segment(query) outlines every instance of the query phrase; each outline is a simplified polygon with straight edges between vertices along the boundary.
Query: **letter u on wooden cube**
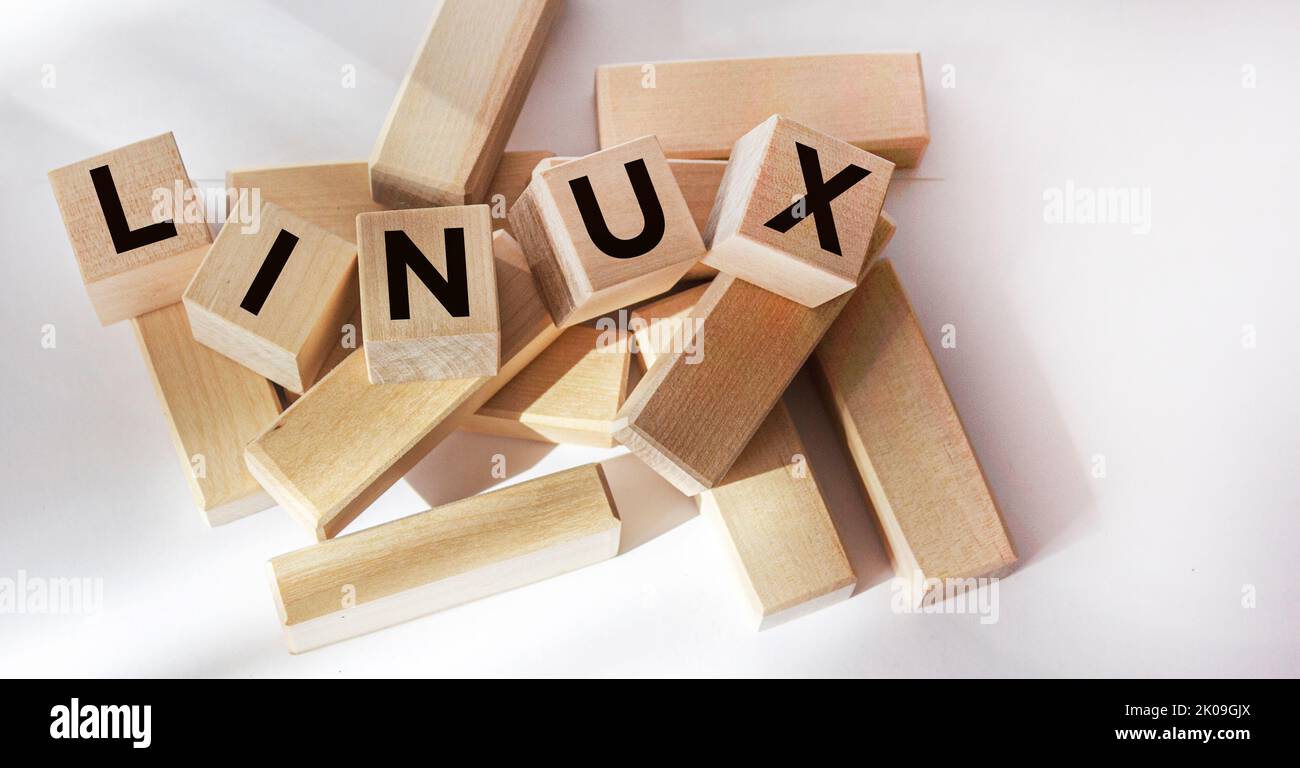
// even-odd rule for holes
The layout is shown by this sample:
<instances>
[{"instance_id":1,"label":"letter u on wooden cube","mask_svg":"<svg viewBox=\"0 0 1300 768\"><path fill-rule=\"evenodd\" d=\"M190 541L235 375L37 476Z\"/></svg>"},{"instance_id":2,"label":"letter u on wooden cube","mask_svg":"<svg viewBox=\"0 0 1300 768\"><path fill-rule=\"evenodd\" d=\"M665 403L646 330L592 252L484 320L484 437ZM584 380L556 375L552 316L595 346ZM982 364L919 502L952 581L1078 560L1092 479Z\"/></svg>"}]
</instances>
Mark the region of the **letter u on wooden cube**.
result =
<instances>
[{"instance_id":1,"label":"letter u on wooden cube","mask_svg":"<svg viewBox=\"0 0 1300 768\"><path fill-rule=\"evenodd\" d=\"M891 162L775 114L736 142L703 237L710 250L703 263L811 308L818 306L855 288L863 273L872 236L894 168Z\"/></svg>"},{"instance_id":2,"label":"letter u on wooden cube","mask_svg":"<svg viewBox=\"0 0 1300 768\"><path fill-rule=\"evenodd\" d=\"M300 395L313 384L323 362L332 349L339 328L348 318L357 304L356 248L353 244L272 203L264 203L256 227L249 222L228 221L199 268L183 297L195 339Z\"/></svg>"},{"instance_id":3,"label":"letter u on wooden cube","mask_svg":"<svg viewBox=\"0 0 1300 768\"><path fill-rule=\"evenodd\" d=\"M496 375L500 362L500 330L490 212L485 205L365 213L357 217L364 350L370 383L378 384L430 380L460 379Z\"/></svg>"},{"instance_id":4,"label":"letter u on wooden cube","mask_svg":"<svg viewBox=\"0 0 1300 768\"><path fill-rule=\"evenodd\" d=\"M690 211L656 139L650 135L573 161L539 167L525 192L510 210L511 228L524 251L553 318L558 326L568 326L668 291L704 253L704 245Z\"/></svg>"}]
</instances>

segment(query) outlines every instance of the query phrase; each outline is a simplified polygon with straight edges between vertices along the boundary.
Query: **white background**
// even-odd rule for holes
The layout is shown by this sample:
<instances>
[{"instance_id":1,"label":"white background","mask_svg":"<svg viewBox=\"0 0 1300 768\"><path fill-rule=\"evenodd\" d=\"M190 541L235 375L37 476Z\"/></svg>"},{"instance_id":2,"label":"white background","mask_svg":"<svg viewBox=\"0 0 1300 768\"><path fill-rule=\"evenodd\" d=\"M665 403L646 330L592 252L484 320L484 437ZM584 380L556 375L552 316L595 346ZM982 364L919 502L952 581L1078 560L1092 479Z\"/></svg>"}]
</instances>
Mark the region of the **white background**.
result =
<instances>
[{"instance_id":1,"label":"white background","mask_svg":"<svg viewBox=\"0 0 1300 768\"><path fill-rule=\"evenodd\" d=\"M0 576L102 577L105 589L100 617L0 615L0 673L8 675L1295 675L1300 672L1300 596L1295 577L1300 503L1300 310L1296 309L1300 99L1300 15L1293 4L1142 3L570 2L557 24L509 146L581 155L596 149L593 82L597 63L821 52L919 50L923 58L933 141L921 167L896 176L886 206L899 228L890 250L1022 555L1022 567L1000 585L999 622L984 626L972 615L895 615L887 563L853 479L806 374L788 396L862 582L855 598L777 629L754 633L721 537L684 497L624 453L456 435L357 521L361 528L491 487L490 454L506 452L513 481L604 458L627 526L624 554L604 564L295 658L284 651L263 568L266 559L310 542L279 508L209 531L196 513L128 323L101 329L83 290L45 175L50 169L171 129L193 178L215 186L230 167L365 159L435 2L10 3L7 4L0 32L3 381L3 459L0 463ZM1065 185L1150 189L1151 233L1120 225L1046 224L1044 192ZM939 348L943 324L957 326L957 349ZM56 325L57 348L40 347L42 325ZM356 88L339 85L346 65L355 66ZM57 87L41 87L49 64Z\"/></svg>"}]
</instances>

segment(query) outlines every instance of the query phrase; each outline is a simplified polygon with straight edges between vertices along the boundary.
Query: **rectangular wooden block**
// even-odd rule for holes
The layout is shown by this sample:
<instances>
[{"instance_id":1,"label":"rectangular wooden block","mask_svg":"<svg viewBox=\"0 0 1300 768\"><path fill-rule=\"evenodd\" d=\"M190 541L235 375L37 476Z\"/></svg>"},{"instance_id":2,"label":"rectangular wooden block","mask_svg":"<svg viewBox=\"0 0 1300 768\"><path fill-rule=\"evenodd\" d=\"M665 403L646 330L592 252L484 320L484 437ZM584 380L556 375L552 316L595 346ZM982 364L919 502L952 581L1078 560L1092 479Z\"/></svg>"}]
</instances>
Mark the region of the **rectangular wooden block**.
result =
<instances>
[{"instance_id":1,"label":"rectangular wooden block","mask_svg":"<svg viewBox=\"0 0 1300 768\"><path fill-rule=\"evenodd\" d=\"M910 580L919 573L922 579L977 578L998 574L1013 565L1017 556L1005 525L903 289L888 260L875 265L816 350L815 360L825 391L874 508L897 574Z\"/></svg>"},{"instance_id":2,"label":"rectangular wooden block","mask_svg":"<svg viewBox=\"0 0 1300 768\"><path fill-rule=\"evenodd\" d=\"M645 134L656 134L669 157L726 160L736 140L772 114L779 114L890 160L901 168L917 166L930 139L919 53L848 54L606 65L596 68L597 114L601 147L609 147Z\"/></svg>"},{"instance_id":3,"label":"rectangular wooden block","mask_svg":"<svg viewBox=\"0 0 1300 768\"><path fill-rule=\"evenodd\" d=\"M697 305L708 288L708 284L700 284L636 308L630 312L630 324L633 335L635 351L645 371L650 370L657 359L675 352L683 352L688 355L699 350L694 344L695 333L702 323L692 316Z\"/></svg>"},{"instance_id":4,"label":"rectangular wooden block","mask_svg":"<svg viewBox=\"0 0 1300 768\"><path fill-rule=\"evenodd\" d=\"M482 205L365 213L357 217L364 352L371 382L377 384L454 379L496 375L500 364L500 330L489 207Z\"/></svg>"},{"instance_id":5,"label":"rectangular wooden block","mask_svg":"<svg viewBox=\"0 0 1300 768\"><path fill-rule=\"evenodd\" d=\"M560 326L572 325L669 290L704 253L704 244L655 137L644 137L582 158L535 168L531 183L510 211L512 227L536 277L550 312Z\"/></svg>"},{"instance_id":6,"label":"rectangular wooden block","mask_svg":"<svg viewBox=\"0 0 1300 768\"><path fill-rule=\"evenodd\" d=\"M335 342L339 326L350 316L357 303L357 248L352 243L272 202L263 202L256 227L228 221L198 269L183 297L195 339L299 395L311 385Z\"/></svg>"},{"instance_id":7,"label":"rectangular wooden block","mask_svg":"<svg viewBox=\"0 0 1300 768\"><path fill-rule=\"evenodd\" d=\"M801 440L784 404L779 400L720 484L696 497L704 514L717 522L731 544L731 551L760 631L851 596L857 581L810 466ZM661 355L669 355L691 339L692 311L708 286L700 285L639 308L633 314L637 351L648 370Z\"/></svg>"},{"instance_id":8,"label":"rectangular wooden block","mask_svg":"<svg viewBox=\"0 0 1300 768\"><path fill-rule=\"evenodd\" d=\"M811 309L728 275L719 274L704 293L692 316L703 319L697 352L677 351L657 361L629 396L618 415L615 438L684 493L693 496L718 485L845 304L850 293ZM886 245L895 227L883 213L869 250L872 258Z\"/></svg>"},{"instance_id":9,"label":"rectangular wooden block","mask_svg":"<svg viewBox=\"0 0 1300 768\"><path fill-rule=\"evenodd\" d=\"M697 497L703 513L720 524L733 548L732 552L760 631L850 597L856 585L856 578L806 456L804 446L783 403L778 402L719 485Z\"/></svg>"},{"instance_id":10,"label":"rectangular wooden block","mask_svg":"<svg viewBox=\"0 0 1300 768\"><path fill-rule=\"evenodd\" d=\"M212 240L205 220L184 216L190 181L170 132L51 171L48 175L88 294L103 326L177 303ZM175 203L156 212L155 193L166 196Z\"/></svg>"},{"instance_id":11,"label":"rectangular wooden block","mask_svg":"<svg viewBox=\"0 0 1300 768\"><path fill-rule=\"evenodd\" d=\"M631 354L629 344L621 343L613 332L608 333L589 326L575 326L568 329L535 360L519 373L474 414L461 421L461 428L481 433L553 443L612 447L613 421L627 394Z\"/></svg>"},{"instance_id":12,"label":"rectangular wooden block","mask_svg":"<svg viewBox=\"0 0 1300 768\"><path fill-rule=\"evenodd\" d=\"M546 35L559 9L559 0L496 0L488 4L471 0L446 0L438 7L430 30L398 92L369 162L372 198L385 205L398 208L458 205L482 202L530 86Z\"/></svg>"},{"instance_id":13,"label":"rectangular wooden block","mask_svg":"<svg viewBox=\"0 0 1300 768\"><path fill-rule=\"evenodd\" d=\"M741 138L735 147L703 236L709 251L705 264L812 308L854 289L866 265L868 245L892 177L893 163L778 115L772 116Z\"/></svg>"},{"instance_id":14,"label":"rectangular wooden block","mask_svg":"<svg viewBox=\"0 0 1300 768\"><path fill-rule=\"evenodd\" d=\"M252 473L274 499L320 539L333 537L456 428L464 417L473 413L560 335L543 305L523 255L509 235L499 230L494 237L495 268L502 330L501 367L497 376L443 381L423 381L381 386L369 384L364 355L351 354L247 446L245 458Z\"/></svg>"},{"instance_id":15,"label":"rectangular wooden block","mask_svg":"<svg viewBox=\"0 0 1300 768\"><path fill-rule=\"evenodd\" d=\"M620 519L600 466L593 463L479 495L274 558L268 564L274 596L290 652L299 653L572 571L614 557L619 549ZM345 606L343 595L352 597Z\"/></svg>"},{"instance_id":16,"label":"rectangular wooden block","mask_svg":"<svg viewBox=\"0 0 1300 768\"><path fill-rule=\"evenodd\" d=\"M256 189L260 201L274 203L327 230L336 236L355 245L357 214L386 210L384 206L373 201L370 195L368 166L365 161L351 162L232 170L227 172L226 181L228 189L249 195ZM234 207L235 197L229 196L228 201L228 216Z\"/></svg>"},{"instance_id":17,"label":"rectangular wooden block","mask_svg":"<svg viewBox=\"0 0 1300 768\"><path fill-rule=\"evenodd\" d=\"M178 303L141 315L133 320L135 333L172 433L172 437L197 505L209 525L220 525L269 507L275 504L244 466L244 445L275 420L281 408L273 386L264 378L193 340L184 306Z\"/></svg>"}]
</instances>

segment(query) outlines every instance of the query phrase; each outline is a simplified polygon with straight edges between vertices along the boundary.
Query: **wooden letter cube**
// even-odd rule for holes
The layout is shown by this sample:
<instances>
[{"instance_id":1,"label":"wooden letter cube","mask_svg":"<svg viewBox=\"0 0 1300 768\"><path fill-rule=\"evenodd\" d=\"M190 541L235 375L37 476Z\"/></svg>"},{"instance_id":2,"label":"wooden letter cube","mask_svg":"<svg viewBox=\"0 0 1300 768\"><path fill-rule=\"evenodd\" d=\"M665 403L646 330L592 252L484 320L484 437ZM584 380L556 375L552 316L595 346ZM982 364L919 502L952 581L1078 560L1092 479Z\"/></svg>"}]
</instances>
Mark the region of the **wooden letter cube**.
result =
<instances>
[{"instance_id":1,"label":"wooden letter cube","mask_svg":"<svg viewBox=\"0 0 1300 768\"><path fill-rule=\"evenodd\" d=\"M775 114L736 142L703 238L710 249L703 263L810 307L816 307L856 287L866 264L868 247L895 166L888 161Z\"/></svg>"},{"instance_id":2,"label":"wooden letter cube","mask_svg":"<svg viewBox=\"0 0 1300 768\"><path fill-rule=\"evenodd\" d=\"M500 362L500 331L490 212L484 205L367 213L357 216L364 349L370 381L375 384L430 380L458 379L496 375Z\"/></svg>"},{"instance_id":3,"label":"wooden letter cube","mask_svg":"<svg viewBox=\"0 0 1300 768\"><path fill-rule=\"evenodd\" d=\"M103 326L179 302L184 290L212 240L203 216L184 216L186 209L195 210L190 182L171 133L167 133L52 171L48 174L88 295ZM156 206L162 215L154 216ZM158 205L170 200L171 206Z\"/></svg>"},{"instance_id":4,"label":"wooden letter cube","mask_svg":"<svg viewBox=\"0 0 1300 768\"><path fill-rule=\"evenodd\" d=\"M332 349L339 326L347 320L357 303L356 246L269 201L260 208L260 222L227 221L185 292L184 301L195 339L300 395L313 383L322 363Z\"/></svg>"},{"instance_id":5,"label":"wooden letter cube","mask_svg":"<svg viewBox=\"0 0 1300 768\"><path fill-rule=\"evenodd\" d=\"M568 326L668 291L704 253L704 245L689 209L656 139L650 135L570 162L539 166L526 190L510 211L511 228L525 253L556 325Z\"/></svg>"}]
</instances>

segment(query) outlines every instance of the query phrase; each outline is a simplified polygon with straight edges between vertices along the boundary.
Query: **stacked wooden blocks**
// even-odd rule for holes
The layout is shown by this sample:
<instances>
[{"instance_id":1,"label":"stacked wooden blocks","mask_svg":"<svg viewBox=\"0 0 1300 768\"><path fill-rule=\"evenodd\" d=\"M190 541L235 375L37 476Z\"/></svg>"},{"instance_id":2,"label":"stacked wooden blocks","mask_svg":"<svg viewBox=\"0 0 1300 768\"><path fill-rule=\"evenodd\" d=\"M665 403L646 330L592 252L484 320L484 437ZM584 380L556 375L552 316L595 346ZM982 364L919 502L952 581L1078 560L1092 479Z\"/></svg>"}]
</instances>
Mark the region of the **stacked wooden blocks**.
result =
<instances>
[{"instance_id":1,"label":"stacked wooden blocks","mask_svg":"<svg viewBox=\"0 0 1300 768\"><path fill-rule=\"evenodd\" d=\"M231 171L227 186L254 196L230 199L232 216L213 243L205 223L152 210L155 191L191 188L175 140L164 134L49 173L91 301L103 324L132 319L199 507L215 525L278 503L319 542L269 563L275 598L293 652L306 650L613 557L620 547L618 509L599 465L577 467L335 539L351 521L456 428L547 442L625 447L702 507L726 535L759 627L772 626L849 596L859 583L782 394L811 356L900 576L971 578L1002 573L1017 555L892 265L878 258L896 229L882 209L895 168L917 165L929 141L919 57L911 54L864 54L602 66L595 73L600 150L581 158L504 150L559 6L558 0L445 0L402 85L369 162ZM645 371L629 392L633 356Z\"/></svg>"}]
</instances>

